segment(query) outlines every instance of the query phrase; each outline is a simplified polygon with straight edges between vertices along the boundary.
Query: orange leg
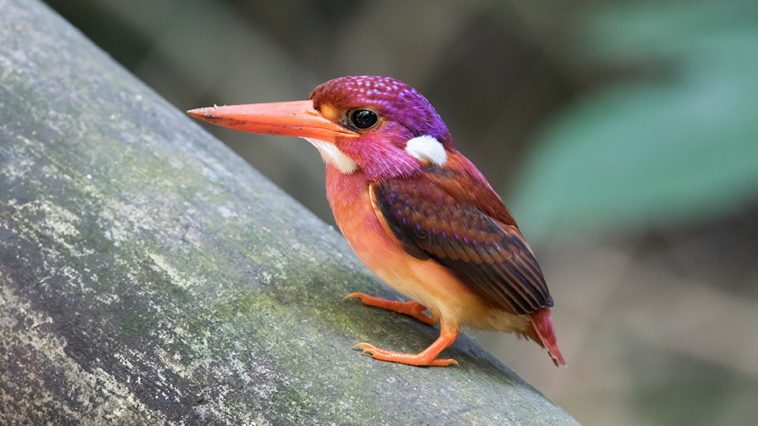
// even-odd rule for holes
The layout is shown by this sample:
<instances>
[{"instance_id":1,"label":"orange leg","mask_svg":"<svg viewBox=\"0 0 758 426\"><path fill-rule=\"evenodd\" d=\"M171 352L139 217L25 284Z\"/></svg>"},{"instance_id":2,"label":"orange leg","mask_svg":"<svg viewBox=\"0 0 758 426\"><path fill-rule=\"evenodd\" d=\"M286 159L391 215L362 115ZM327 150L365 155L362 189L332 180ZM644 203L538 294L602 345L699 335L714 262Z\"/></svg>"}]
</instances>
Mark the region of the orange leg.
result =
<instances>
[{"instance_id":1,"label":"orange leg","mask_svg":"<svg viewBox=\"0 0 758 426\"><path fill-rule=\"evenodd\" d=\"M436 325L435 321L428 315L422 312L428 308L414 301L404 302L392 301L367 295L363 293L351 293L344 297L347 298L359 298L364 305L376 307L404 314L415 318L429 325Z\"/></svg>"},{"instance_id":2,"label":"orange leg","mask_svg":"<svg viewBox=\"0 0 758 426\"><path fill-rule=\"evenodd\" d=\"M355 347L363 349L363 353L370 353L374 358L379 360L417 366L448 366L452 364L459 365L455 359L440 359L436 358L441 351L453 344L459 331L443 327L439 338L425 350L417 354L413 354L390 351L377 348L370 344L366 343L358 343Z\"/></svg>"}]
</instances>

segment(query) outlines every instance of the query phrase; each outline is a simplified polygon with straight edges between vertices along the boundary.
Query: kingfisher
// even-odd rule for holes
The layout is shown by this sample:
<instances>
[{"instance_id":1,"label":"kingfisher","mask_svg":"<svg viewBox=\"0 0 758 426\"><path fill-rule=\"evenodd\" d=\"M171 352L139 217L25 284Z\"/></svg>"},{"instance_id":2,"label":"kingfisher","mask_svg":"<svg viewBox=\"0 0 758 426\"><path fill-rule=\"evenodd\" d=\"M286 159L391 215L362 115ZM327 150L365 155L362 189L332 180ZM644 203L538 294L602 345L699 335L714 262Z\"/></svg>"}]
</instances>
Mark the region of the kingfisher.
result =
<instances>
[{"instance_id":1,"label":"kingfisher","mask_svg":"<svg viewBox=\"0 0 758 426\"><path fill-rule=\"evenodd\" d=\"M443 350L454 343L462 326L513 333L534 341L545 349L556 366L567 364L558 348L551 317L553 301L535 256L508 209L475 165L456 149L447 126L428 100L411 86L390 77L372 76L346 76L327 81L315 88L307 100L209 107L188 110L190 116L218 125L253 133L301 137L317 148L326 165L326 194L339 229L360 260L379 278L410 300L404 302L384 299L361 293L350 293L345 298L357 298L365 305L405 314L431 326L440 325L440 335L429 347L416 354L386 350L365 342L353 346L379 360L418 366L458 366L457 360L437 357Z\"/></svg>"}]
</instances>

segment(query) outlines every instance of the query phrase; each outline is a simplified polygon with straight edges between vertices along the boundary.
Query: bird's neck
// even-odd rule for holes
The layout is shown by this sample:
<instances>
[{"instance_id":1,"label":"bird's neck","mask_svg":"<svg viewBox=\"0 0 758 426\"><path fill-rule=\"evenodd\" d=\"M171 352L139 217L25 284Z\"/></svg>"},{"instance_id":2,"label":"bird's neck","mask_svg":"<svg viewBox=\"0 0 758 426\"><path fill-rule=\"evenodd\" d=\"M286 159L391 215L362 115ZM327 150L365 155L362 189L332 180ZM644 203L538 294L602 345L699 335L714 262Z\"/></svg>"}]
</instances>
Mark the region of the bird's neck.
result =
<instances>
[{"instance_id":1,"label":"bird's neck","mask_svg":"<svg viewBox=\"0 0 758 426\"><path fill-rule=\"evenodd\" d=\"M336 144L340 153L354 161L357 166L351 171L345 174L352 174L360 172L374 181L383 181L397 177L409 177L422 172L421 164L418 159L406 152L403 145L390 142L390 136L381 134L370 134L362 137L359 141L338 140ZM403 140L402 136L397 140ZM338 166L335 162L331 164Z\"/></svg>"},{"instance_id":2,"label":"bird's neck","mask_svg":"<svg viewBox=\"0 0 758 426\"><path fill-rule=\"evenodd\" d=\"M348 243L364 263L370 264L372 260L372 254L386 243L383 239L377 240L380 236L385 235L384 231L372 207L368 190L371 180L361 169L349 174L341 173L335 165L328 164L326 168L326 181L327 197L337 225Z\"/></svg>"},{"instance_id":3,"label":"bird's neck","mask_svg":"<svg viewBox=\"0 0 758 426\"><path fill-rule=\"evenodd\" d=\"M370 180L366 174L360 169L348 174L342 173L335 165L326 163L326 195L336 219L339 223L340 217L338 217L340 212L344 211L346 207L360 202L366 193Z\"/></svg>"}]
</instances>

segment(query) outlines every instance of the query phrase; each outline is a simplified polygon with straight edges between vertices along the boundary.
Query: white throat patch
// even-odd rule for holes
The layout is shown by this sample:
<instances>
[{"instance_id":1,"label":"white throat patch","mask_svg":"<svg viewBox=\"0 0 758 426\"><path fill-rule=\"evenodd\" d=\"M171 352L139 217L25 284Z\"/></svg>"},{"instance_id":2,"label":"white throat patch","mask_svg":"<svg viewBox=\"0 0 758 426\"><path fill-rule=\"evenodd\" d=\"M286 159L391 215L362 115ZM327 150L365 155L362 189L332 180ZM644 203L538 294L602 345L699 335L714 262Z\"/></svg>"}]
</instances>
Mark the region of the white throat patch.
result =
<instances>
[{"instance_id":1,"label":"white throat patch","mask_svg":"<svg viewBox=\"0 0 758 426\"><path fill-rule=\"evenodd\" d=\"M406 143L405 151L410 155L422 162L431 162L439 166L443 166L447 160L447 154L442 144L435 138L429 135L425 135L410 139Z\"/></svg>"},{"instance_id":2,"label":"white throat patch","mask_svg":"<svg viewBox=\"0 0 758 426\"><path fill-rule=\"evenodd\" d=\"M324 162L334 165L342 174L349 174L355 171L358 167L357 163L351 158L341 152L337 146L329 142L317 139L309 138L303 138L317 148Z\"/></svg>"}]
</instances>

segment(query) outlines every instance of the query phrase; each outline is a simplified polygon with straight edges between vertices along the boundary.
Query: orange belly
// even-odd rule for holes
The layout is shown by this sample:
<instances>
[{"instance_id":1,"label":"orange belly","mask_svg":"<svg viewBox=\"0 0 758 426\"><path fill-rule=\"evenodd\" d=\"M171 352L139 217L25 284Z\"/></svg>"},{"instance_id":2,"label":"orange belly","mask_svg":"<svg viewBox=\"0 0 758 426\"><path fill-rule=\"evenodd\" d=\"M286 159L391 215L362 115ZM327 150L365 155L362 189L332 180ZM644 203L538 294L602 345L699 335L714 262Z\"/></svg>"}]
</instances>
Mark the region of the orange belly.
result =
<instances>
[{"instance_id":1,"label":"orange belly","mask_svg":"<svg viewBox=\"0 0 758 426\"><path fill-rule=\"evenodd\" d=\"M451 271L433 260L420 260L408 254L397 239L385 231L372 208L368 191L368 181L360 170L348 175L342 174L333 166L327 165L327 195L337 223L343 235L360 260L384 282L405 296L426 306L434 319L457 329L464 325L484 329L498 330L508 332L526 330L530 323L528 317L509 313L494 307L469 290Z\"/></svg>"}]
</instances>

